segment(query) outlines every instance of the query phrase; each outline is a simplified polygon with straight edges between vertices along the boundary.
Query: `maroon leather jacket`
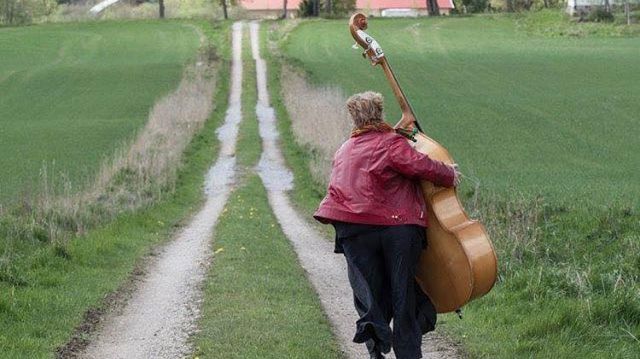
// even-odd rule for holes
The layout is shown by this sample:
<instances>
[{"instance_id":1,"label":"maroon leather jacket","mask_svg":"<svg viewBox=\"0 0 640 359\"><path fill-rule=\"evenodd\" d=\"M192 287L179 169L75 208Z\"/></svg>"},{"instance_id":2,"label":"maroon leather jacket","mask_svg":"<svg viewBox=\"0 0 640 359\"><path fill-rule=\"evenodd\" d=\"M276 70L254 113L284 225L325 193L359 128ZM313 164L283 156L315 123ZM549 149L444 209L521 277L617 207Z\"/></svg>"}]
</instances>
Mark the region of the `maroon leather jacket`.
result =
<instances>
[{"instance_id":1,"label":"maroon leather jacket","mask_svg":"<svg viewBox=\"0 0 640 359\"><path fill-rule=\"evenodd\" d=\"M380 225L394 225L413 224L425 227L428 225L425 204L418 181L420 179L427 180L439 186L452 187L454 182L454 170L439 161L433 160L413 149L405 138L393 132L378 132L370 131L347 140L335 154L328 192L313 217L322 223L341 222Z\"/></svg>"}]
</instances>

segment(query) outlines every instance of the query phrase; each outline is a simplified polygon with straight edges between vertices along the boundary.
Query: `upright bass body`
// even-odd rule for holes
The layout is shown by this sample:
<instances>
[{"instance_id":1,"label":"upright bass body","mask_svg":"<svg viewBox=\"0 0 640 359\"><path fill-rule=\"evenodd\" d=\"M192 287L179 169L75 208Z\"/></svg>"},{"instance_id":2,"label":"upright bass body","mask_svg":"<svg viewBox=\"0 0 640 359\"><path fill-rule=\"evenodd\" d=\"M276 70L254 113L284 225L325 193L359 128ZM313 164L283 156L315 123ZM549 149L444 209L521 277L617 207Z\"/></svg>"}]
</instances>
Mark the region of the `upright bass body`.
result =
<instances>
[{"instance_id":1,"label":"upright bass body","mask_svg":"<svg viewBox=\"0 0 640 359\"><path fill-rule=\"evenodd\" d=\"M430 298L439 313L451 312L460 308L471 300L488 293L495 283L497 275L497 258L490 240L482 224L469 218L459 200L455 188L438 187L427 181L423 181L421 187L427 207L429 225L427 229L428 246L422 253L417 272L416 278L421 288ZM368 25L366 15L356 14L351 17L349 25L352 36L365 51L363 55L369 58L373 65L381 65L402 111L402 118L395 128L403 133L412 133L414 129L419 131L415 136L415 142L410 142L419 152L427 154L431 158L450 164L455 163L446 149L438 143L424 134L416 120L410 105L398 83L381 47L373 38L364 32Z\"/></svg>"},{"instance_id":2,"label":"upright bass body","mask_svg":"<svg viewBox=\"0 0 640 359\"><path fill-rule=\"evenodd\" d=\"M495 283L497 272L497 260L495 252L483 225L477 221L469 219L457 196L456 189L438 187L427 181L422 181L421 186L427 207L429 225L427 231L428 246L421 255L416 278L421 288L430 298L439 313L451 312L460 308L471 300L480 297L489 292ZM420 132L416 137L415 148L422 153L428 154L430 158L447 163L454 163L447 150L435 141Z\"/></svg>"}]
</instances>

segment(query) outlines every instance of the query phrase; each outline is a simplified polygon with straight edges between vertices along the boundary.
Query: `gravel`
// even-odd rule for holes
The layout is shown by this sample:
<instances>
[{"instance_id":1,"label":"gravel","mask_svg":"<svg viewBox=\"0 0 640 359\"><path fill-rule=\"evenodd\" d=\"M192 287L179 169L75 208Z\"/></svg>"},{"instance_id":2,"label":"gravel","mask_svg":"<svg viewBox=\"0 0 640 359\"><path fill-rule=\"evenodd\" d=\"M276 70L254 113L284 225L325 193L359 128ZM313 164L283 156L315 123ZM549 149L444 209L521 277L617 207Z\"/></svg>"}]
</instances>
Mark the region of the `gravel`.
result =
<instances>
[{"instance_id":1,"label":"gravel","mask_svg":"<svg viewBox=\"0 0 640 359\"><path fill-rule=\"evenodd\" d=\"M229 105L224 124L218 129L217 134L222 145L218 159L207 174L205 185L206 202L190 222L161 252L145 271L149 273L141 282L131 298L120 312L108 314L89 346L81 356L87 358L173 358L186 357L192 350L187 340L195 330L201 298L201 286L211 259L211 234L229 196L234 181L236 141L241 115L242 62L241 57L243 24L238 22L233 25L233 52L231 86Z\"/></svg>"}]
</instances>

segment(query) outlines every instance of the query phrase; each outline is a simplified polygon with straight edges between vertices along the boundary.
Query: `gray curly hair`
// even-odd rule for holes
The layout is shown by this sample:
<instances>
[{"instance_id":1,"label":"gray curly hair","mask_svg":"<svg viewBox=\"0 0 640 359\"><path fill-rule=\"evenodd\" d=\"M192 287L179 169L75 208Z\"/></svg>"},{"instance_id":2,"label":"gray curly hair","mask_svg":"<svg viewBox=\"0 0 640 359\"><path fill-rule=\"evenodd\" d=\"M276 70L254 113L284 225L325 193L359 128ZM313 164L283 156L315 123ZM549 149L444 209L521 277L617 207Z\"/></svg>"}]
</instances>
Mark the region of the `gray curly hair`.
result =
<instances>
[{"instance_id":1,"label":"gray curly hair","mask_svg":"<svg viewBox=\"0 0 640 359\"><path fill-rule=\"evenodd\" d=\"M361 93L355 94L348 99L346 103L347 110L348 110L356 128L361 128L365 126L375 124L383 121L383 96L379 93L368 91Z\"/></svg>"}]
</instances>

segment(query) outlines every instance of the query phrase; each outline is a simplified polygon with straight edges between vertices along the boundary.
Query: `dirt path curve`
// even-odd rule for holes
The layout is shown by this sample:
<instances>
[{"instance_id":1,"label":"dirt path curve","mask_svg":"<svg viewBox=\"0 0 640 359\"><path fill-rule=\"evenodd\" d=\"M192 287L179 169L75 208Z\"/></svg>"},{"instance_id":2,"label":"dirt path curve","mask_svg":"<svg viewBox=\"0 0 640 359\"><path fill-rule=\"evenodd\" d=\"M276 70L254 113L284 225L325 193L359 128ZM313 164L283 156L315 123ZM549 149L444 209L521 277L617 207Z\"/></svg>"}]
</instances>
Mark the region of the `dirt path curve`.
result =
<instances>
[{"instance_id":1,"label":"dirt path curve","mask_svg":"<svg viewBox=\"0 0 640 359\"><path fill-rule=\"evenodd\" d=\"M352 291L348 282L346 263L342 255L333 254L333 245L313 229L306 220L299 215L289 201L286 191L293 188L293 175L286 166L281 152L278 146L278 131L275 124L276 119L274 110L269 104L269 97L267 89L266 62L260 57L259 38L259 22L251 22L250 28L252 51L256 66L258 93L258 102L256 108L260 131L263 142L263 152L258 168L259 174L268 192L269 202L285 234L292 243L302 266L319 296L323 308L331 323L342 349L348 358L356 359L369 358L364 345L352 343L357 315L353 304ZM424 336L423 347L424 358L436 359L460 357L454 345L441 335ZM387 358L395 358L392 354Z\"/></svg>"},{"instance_id":2,"label":"dirt path curve","mask_svg":"<svg viewBox=\"0 0 640 359\"><path fill-rule=\"evenodd\" d=\"M122 311L108 316L82 357L91 358L181 358L192 352L186 340L195 329L201 292L200 288L211 256L210 241L214 226L229 196L234 179L236 140L241 117L242 59L241 57L243 23L235 23L233 27L231 88L228 108L224 123L217 131L221 146L219 157L207 175L205 188L206 203L191 221L162 251L147 269L148 273Z\"/></svg>"}]
</instances>

